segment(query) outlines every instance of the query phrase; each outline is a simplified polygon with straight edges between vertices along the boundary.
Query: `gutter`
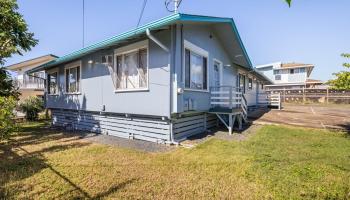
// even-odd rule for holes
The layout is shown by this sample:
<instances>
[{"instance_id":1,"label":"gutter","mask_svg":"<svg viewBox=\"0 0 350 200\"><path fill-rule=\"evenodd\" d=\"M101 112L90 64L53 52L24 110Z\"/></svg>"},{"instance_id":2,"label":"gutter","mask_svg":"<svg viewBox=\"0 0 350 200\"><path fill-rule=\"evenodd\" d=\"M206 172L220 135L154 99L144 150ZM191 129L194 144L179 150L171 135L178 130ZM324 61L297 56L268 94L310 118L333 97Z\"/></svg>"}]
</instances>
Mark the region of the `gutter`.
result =
<instances>
[{"instance_id":1,"label":"gutter","mask_svg":"<svg viewBox=\"0 0 350 200\"><path fill-rule=\"evenodd\" d=\"M170 102L169 119L171 115L171 111L173 104L173 78L172 73L173 73L171 65L171 56L170 51L165 45L152 35L149 28L146 29L146 34L148 38L154 42L165 51L168 53L168 60L170 71L170 86ZM170 120L170 144L176 144L176 142L174 140L174 135L173 130L172 123Z\"/></svg>"}]
</instances>

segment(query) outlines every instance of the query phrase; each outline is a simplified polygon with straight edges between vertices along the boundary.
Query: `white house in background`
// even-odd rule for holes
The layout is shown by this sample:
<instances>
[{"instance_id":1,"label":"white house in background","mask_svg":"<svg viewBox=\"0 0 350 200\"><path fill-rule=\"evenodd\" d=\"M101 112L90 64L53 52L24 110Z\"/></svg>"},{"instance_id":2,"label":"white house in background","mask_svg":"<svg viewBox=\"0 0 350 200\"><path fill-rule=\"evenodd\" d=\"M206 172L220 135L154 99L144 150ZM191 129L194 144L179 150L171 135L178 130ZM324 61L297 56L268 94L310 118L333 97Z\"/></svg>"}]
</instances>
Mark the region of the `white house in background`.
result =
<instances>
[{"instance_id":1,"label":"white house in background","mask_svg":"<svg viewBox=\"0 0 350 200\"><path fill-rule=\"evenodd\" d=\"M15 73L14 82L19 89L19 90L21 94L19 98L20 98L20 100L24 99L30 96L35 96L42 97L44 96L45 82L45 78L46 76L44 71L39 71L31 74L27 74L26 72L38 66L42 65L51 61L59 57L56 56L51 54L47 54L49 55L46 55L35 58L28 60L23 61L6 67L6 69L7 69Z\"/></svg>"},{"instance_id":2,"label":"white house in background","mask_svg":"<svg viewBox=\"0 0 350 200\"><path fill-rule=\"evenodd\" d=\"M291 89L310 88L314 88L324 83L318 80L310 79L309 78L315 66L311 64L295 63L287 63L277 62L263 65L255 66L256 70L262 73L272 81L273 85L265 85L265 89Z\"/></svg>"}]
</instances>

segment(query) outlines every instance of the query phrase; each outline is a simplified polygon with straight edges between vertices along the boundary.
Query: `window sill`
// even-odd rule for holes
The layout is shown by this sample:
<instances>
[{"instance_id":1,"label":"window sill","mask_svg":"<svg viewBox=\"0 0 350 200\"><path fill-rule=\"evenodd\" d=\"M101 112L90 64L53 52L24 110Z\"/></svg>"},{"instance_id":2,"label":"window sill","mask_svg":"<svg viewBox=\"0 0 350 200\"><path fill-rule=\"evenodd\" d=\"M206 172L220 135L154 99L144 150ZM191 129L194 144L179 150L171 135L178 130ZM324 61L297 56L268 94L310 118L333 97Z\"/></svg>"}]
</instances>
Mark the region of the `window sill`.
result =
<instances>
[{"instance_id":1,"label":"window sill","mask_svg":"<svg viewBox=\"0 0 350 200\"><path fill-rule=\"evenodd\" d=\"M81 95L81 92L77 92L75 93L63 93L66 95Z\"/></svg>"},{"instance_id":2,"label":"window sill","mask_svg":"<svg viewBox=\"0 0 350 200\"><path fill-rule=\"evenodd\" d=\"M142 89L126 89L114 90L115 93L122 93L137 92L149 92L149 88L146 88Z\"/></svg>"},{"instance_id":3,"label":"window sill","mask_svg":"<svg viewBox=\"0 0 350 200\"><path fill-rule=\"evenodd\" d=\"M209 93L209 90L205 90L195 89L185 88L184 91L192 92L196 92Z\"/></svg>"}]
</instances>

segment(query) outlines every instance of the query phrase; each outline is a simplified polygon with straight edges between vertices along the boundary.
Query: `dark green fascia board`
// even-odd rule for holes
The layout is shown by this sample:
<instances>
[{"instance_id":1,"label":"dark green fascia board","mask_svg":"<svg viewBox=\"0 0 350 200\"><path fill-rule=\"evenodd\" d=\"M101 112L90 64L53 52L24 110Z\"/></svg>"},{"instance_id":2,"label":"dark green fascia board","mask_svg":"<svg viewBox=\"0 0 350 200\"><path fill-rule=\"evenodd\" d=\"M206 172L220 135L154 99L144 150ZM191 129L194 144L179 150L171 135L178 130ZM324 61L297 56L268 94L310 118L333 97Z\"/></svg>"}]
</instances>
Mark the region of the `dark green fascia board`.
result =
<instances>
[{"instance_id":1,"label":"dark green fascia board","mask_svg":"<svg viewBox=\"0 0 350 200\"><path fill-rule=\"evenodd\" d=\"M31 73L43 70L47 68L51 67L77 59L83 56L91 53L105 47L116 44L120 41L130 38L130 37L139 35L145 33L146 29L155 29L163 26L172 24L178 21L184 21L207 22L211 22L230 23L234 32L237 36L241 47L250 66L248 67L252 68L252 65L247 53L234 22L232 18L224 18L207 16L193 15L176 13L146 24L141 26L137 28L123 33L89 46L74 52L58 58L54 60L26 72Z\"/></svg>"}]
</instances>

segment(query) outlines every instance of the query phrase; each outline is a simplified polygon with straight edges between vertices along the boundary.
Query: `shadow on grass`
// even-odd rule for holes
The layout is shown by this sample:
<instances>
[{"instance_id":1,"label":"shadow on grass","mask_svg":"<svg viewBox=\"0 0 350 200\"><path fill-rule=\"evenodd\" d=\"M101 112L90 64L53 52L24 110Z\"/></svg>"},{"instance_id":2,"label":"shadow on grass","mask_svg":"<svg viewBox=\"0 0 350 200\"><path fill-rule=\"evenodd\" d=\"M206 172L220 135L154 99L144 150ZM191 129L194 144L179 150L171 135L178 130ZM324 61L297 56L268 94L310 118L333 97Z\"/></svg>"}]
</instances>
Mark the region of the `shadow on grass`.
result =
<instances>
[{"instance_id":1,"label":"shadow on grass","mask_svg":"<svg viewBox=\"0 0 350 200\"><path fill-rule=\"evenodd\" d=\"M72 181L66 176L54 168L52 165L48 164L48 161L44 155L46 153L51 153L63 151L74 148L79 148L90 145L89 143L79 141L84 135L80 134L64 132L58 129L49 127L48 124L42 123L32 126L27 126L28 122L24 127L19 127L19 133L12 137L6 142L0 142L0 199L8 199L15 198L15 194L23 192L22 186L13 186L11 183L25 179L34 175L44 169L48 169L53 173L62 179L74 189L74 190L79 192L78 198L95 199L104 197L118 190L135 181L134 178L110 188L108 191L102 192L96 196L92 196ZM54 142L47 146L43 145L43 148L39 148L35 151L27 151L25 146L30 145L40 145L48 142ZM59 142L55 143L56 140L60 140Z\"/></svg>"},{"instance_id":2,"label":"shadow on grass","mask_svg":"<svg viewBox=\"0 0 350 200\"><path fill-rule=\"evenodd\" d=\"M343 131L345 131L346 132L348 137L350 137L350 122L345 123L339 124L337 125L343 129Z\"/></svg>"}]
</instances>

